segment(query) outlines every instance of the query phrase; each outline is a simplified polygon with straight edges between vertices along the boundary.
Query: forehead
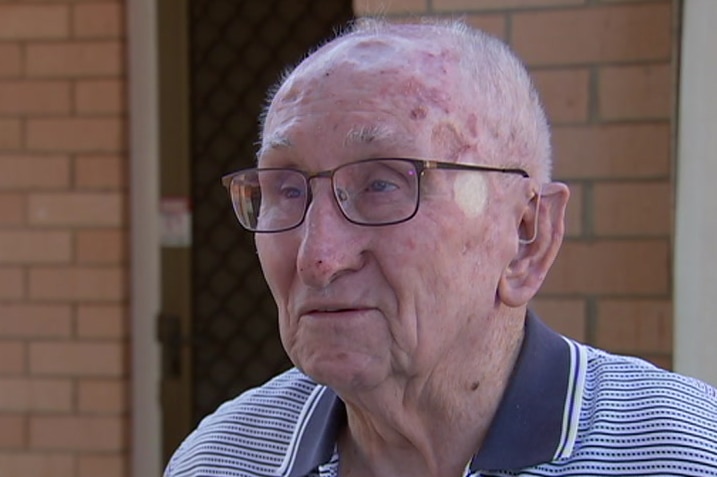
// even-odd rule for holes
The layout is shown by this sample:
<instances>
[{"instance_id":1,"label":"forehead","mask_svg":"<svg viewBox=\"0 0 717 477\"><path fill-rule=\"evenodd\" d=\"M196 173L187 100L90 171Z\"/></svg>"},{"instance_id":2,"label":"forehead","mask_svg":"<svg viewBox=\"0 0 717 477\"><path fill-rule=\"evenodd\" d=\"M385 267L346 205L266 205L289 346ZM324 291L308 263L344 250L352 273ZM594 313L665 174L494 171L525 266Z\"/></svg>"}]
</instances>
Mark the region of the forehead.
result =
<instances>
[{"instance_id":1,"label":"forehead","mask_svg":"<svg viewBox=\"0 0 717 477\"><path fill-rule=\"evenodd\" d=\"M463 143L464 125L459 123L462 109L458 85L458 54L439 39L419 36L410 30L408 34L358 35L341 38L320 49L301 64L286 80L278 90L267 112L262 139L262 152L295 146L299 141L299 133L308 129L315 134L327 135L328 129L340 131L345 146L400 142L402 134L420 133L428 142L445 143L455 149L454 143Z\"/></svg>"}]
</instances>

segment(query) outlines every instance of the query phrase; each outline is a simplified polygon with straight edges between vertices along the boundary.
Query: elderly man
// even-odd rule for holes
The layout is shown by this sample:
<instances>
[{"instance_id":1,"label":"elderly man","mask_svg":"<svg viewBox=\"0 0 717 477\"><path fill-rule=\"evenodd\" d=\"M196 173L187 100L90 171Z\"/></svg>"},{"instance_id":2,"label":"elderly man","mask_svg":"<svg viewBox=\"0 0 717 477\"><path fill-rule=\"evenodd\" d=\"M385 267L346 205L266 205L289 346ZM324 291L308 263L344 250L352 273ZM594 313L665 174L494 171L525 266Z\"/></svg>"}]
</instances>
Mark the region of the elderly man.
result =
<instances>
[{"instance_id":1,"label":"elderly man","mask_svg":"<svg viewBox=\"0 0 717 477\"><path fill-rule=\"evenodd\" d=\"M665 372L637 359L615 356L578 344L551 331L526 307L542 283L561 245L568 188L550 180L549 126L525 68L501 42L461 24L393 25L366 21L309 56L281 82L266 111L257 168L235 172L224 178L240 223L256 235L256 245L264 273L277 304L282 342L295 368L223 405L186 439L167 467L166 476L435 476L717 476L717 392L696 380Z\"/></svg>"}]
</instances>

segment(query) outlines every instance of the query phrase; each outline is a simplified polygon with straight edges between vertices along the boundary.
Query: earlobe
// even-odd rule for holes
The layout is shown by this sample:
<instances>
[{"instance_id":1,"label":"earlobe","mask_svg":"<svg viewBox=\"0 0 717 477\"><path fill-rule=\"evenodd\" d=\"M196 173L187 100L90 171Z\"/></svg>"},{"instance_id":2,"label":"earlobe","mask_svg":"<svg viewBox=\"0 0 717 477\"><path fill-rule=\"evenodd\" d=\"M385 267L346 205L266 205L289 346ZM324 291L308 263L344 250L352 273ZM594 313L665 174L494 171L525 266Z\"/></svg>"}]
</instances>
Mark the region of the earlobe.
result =
<instances>
[{"instance_id":1,"label":"earlobe","mask_svg":"<svg viewBox=\"0 0 717 477\"><path fill-rule=\"evenodd\" d=\"M527 204L518 228L519 238L518 252L505 269L498 285L498 297L506 306L517 307L525 305L537 293L558 253L564 234L564 217L569 194L569 190L565 184L555 182L543 185L541 191Z\"/></svg>"}]
</instances>

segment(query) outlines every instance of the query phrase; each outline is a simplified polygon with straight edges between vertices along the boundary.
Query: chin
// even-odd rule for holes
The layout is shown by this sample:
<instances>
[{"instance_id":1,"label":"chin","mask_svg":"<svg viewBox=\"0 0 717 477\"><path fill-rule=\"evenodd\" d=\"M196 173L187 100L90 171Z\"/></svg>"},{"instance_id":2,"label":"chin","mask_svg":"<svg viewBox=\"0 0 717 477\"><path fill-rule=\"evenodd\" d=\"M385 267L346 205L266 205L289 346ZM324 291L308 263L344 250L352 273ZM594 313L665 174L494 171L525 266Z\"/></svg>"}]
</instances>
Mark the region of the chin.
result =
<instances>
[{"instance_id":1,"label":"chin","mask_svg":"<svg viewBox=\"0 0 717 477\"><path fill-rule=\"evenodd\" d=\"M381 373L381 367L373 360L364 356L355 356L342 352L338 353L334 352L330 354L312 353L312 356L294 361L300 370L319 384L325 385L340 393L359 391L374 387L385 378L385 373Z\"/></svg>"}]
</instances>

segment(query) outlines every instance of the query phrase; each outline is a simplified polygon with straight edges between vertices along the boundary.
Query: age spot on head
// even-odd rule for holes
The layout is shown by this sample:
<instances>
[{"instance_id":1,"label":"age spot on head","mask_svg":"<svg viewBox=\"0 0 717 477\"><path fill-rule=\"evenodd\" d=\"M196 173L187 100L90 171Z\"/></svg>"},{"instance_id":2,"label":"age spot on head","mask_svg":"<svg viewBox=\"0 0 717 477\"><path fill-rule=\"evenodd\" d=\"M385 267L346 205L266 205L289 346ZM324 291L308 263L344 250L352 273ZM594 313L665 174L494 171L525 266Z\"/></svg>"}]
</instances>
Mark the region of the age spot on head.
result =
<instances>
[{"instance_id":1,"label":"age spot on head","mask_svg":"<svg viewBox=\"0 0 717 477\"><path fill-rule=\"evenodd\" d=\"M427 112L425 107L423 106L418 106L414 108L413 108L410 113L410 118L413 120L419 120L423 119L427 116Z\"/></svg>"}]
</instances>

